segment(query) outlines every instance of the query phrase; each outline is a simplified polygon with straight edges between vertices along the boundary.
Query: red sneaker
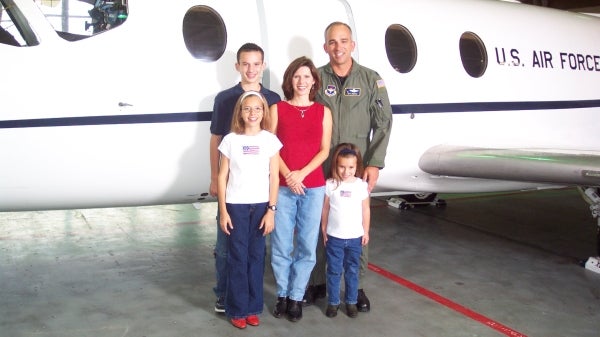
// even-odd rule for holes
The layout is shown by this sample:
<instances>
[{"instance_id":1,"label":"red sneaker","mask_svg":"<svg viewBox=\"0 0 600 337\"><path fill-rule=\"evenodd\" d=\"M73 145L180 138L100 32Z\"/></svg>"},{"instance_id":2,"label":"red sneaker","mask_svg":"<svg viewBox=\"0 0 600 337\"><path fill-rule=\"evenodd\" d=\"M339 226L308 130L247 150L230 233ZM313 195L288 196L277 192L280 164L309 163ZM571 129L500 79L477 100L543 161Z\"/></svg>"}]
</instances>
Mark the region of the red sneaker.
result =
<instances>
[{"instance_id":1,"label":"red sneaker","mask_svg":"<svg viewBox=\"0 0 600 337\"><path fill-rule=\"evenodd\" d=\"M259 317L256 315L251 315L246 318L246 323L249 325L254 326L258 326L260 323Z\"/></svg>"},{"instance_id":2,"label":"red sneaker","mask_svg":"<svg viewBox=\"0 0 600 337\"><path fill-rule=\"evenodd\" d=\"M231 321L229 322L233 323L231 324L237 328L242 329L246 328L246 319L242 318L236 319L233 318L229 320Z\"/></svg>"}]
</instances>

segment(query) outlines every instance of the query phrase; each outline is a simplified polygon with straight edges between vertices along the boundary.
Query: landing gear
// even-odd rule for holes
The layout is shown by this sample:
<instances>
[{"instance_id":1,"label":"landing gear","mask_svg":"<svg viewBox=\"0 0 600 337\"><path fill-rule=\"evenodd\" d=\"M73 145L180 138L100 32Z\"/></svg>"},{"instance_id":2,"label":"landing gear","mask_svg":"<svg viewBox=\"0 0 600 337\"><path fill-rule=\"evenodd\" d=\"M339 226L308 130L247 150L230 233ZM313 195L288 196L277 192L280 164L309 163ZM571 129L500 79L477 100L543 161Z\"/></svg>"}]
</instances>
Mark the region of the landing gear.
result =
<instances>
[{"instance_id":1,"label":"landing gear","mask_svg":"<svg viewBox=\"0 0 600 337\"><path fill-rule=\"evenodd\" d=\"M589 207L593 217L597 219L597 228L596 241L597 257L589 257L585 265L586 269L599 273L600 273L600 206L600 188L596 187L577 187L583 198L590 206Z\"/></svg>"},{"instance_id":2,"label":"landing gear","mask_svg":"<svg viewBox=\"0 0 600 337\"><path fill-rule=\"evenodd\" d=\"M416 207L433 206L441 208L446 206L446 201L437 197L437 194L433 193L422 193L416 194L401 195L394 197L389 198L387 201L388 205L398 208L402 210L408 210Z\"/></svg>"}]
</instances>

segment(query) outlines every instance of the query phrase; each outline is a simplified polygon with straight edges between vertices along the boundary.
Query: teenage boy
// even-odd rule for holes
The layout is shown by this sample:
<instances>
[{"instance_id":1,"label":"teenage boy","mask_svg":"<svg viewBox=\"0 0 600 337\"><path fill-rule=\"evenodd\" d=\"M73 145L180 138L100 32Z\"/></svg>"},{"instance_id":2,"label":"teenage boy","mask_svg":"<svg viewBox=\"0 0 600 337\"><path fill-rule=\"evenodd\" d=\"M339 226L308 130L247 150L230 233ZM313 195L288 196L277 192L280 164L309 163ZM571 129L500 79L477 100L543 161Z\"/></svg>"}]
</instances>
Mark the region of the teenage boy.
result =
<instances>
[{"instance_id":1,"label":"teenage boy","mask_svg":"<svg viewBox=\"0 0 600 337\"><path fill-rule=\"evenodd\" d=\"M246 43L239 48L235 68L241 75L241 81L236 85L217 94L214 104L210 129L211 133L210 142L210 164L211 170L210 193L213 197L217 195L217 181L219 169L220 154L218 148L222 138L230 132L233 111L238 98L246 91L257 91L263 94L270 106L282 100L278 94L265 88L261 84L262 73L266 66L264 59L264 52L261 47L253 43ZM225 302L227 279L227 236L219 227L219 211L217 211L217 239L214 251L216 274L216 285L213 289L217 298L215 305L215 312L225 313Z\"/></svg>"}]
</instances>

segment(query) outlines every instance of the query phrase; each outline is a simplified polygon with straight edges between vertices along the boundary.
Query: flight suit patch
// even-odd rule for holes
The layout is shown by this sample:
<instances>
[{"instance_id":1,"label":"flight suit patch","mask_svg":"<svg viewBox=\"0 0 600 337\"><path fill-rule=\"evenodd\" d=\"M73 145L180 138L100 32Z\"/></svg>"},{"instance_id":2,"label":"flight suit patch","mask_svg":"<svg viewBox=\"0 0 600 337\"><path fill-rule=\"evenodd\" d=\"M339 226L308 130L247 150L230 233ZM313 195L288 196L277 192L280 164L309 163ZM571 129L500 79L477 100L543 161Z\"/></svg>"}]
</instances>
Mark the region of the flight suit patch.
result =
<instances>
[{"instance_id":1,"label":"flight suit patch","mask_svg":"<svg viewBox=\"0 0 600 337\"><path fill-rule=\"evenodd\" d=\"M360 88L345 88L345 96L360 96L361 90Z\"/></svg>"},{"instance_id":2,"label":"flight suit patch","mask_svg":"<svg viewBox=\"0 0 600 337\"><path fill-rule=\"evenodd\" d=\"M325 94L330 97L335 96L337 93L337 89L335 85L327 85L325 90Z\"/></svg>"}]
</instances>

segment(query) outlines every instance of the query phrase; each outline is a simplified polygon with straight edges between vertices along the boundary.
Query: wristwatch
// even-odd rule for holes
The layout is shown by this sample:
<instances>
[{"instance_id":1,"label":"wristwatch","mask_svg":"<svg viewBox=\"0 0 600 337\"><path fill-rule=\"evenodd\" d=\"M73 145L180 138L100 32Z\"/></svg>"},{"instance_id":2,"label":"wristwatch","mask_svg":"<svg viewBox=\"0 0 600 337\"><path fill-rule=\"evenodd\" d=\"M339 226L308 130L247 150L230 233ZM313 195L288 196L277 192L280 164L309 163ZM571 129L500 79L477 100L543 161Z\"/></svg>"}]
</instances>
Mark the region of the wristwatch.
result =
<instances>
[{"instance_id":1,"label":"wristwatch","mask_svg":"<svg viewBox=\"0 0 600 337\"><path fill-rule=\"evenodd\" d=\"M277 207L274 203L273 205L269 205L268 208L269 209L272 211L277 211Z\"/></svg>"}]
</instances>

